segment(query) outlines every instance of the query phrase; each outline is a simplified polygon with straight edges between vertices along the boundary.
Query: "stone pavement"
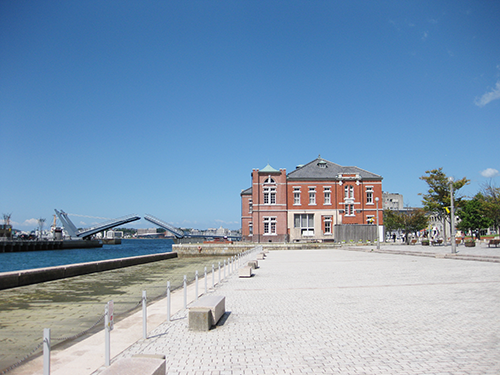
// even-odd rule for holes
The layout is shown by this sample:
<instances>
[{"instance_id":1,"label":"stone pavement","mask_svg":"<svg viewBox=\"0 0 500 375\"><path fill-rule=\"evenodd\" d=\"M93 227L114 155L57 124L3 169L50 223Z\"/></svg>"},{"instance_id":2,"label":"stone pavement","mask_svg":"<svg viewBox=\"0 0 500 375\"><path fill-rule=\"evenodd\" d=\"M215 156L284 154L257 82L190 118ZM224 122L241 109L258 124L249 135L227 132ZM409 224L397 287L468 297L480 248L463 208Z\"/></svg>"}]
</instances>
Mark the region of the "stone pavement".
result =
<instances>
[{"instance_id":1,"label":"stone pavement","mask_svg":"<svg viewBox=\"0 0 500 375\"><path fill-rule=\"evenodd\" d=\"M487 261L468 261L430 257L399 255L410 248L383 245L380 253L367 246L357 249L272 251L250 279L239 279L236 272L209 293L226 296L226 313L221 324L208 332L192 332L188 330L185 310L181 309L171 322L164 322L148 333L148 338L139 340L115 357L113 361L139 354L165 354L168 374L393 374L401 375L412 374L500 374L500 264ZM441 255L450 251L450 247L433 248L412 246L413 253L434 251ZM458 250L464 255L469 251L484 251L497 257L497 250L472 249L466 251L462 245ZM94 374L102 372L101 366Z\"/></svg>"}]
</instances>

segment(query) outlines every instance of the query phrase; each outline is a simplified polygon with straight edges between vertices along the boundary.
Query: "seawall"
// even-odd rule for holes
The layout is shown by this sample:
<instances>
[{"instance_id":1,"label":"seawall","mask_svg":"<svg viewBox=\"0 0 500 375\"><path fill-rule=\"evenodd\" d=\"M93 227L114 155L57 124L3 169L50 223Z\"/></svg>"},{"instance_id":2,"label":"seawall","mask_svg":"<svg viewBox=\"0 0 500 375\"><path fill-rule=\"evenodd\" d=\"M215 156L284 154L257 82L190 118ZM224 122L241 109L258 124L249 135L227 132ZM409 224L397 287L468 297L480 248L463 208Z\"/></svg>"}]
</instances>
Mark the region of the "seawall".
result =
<instances>
[{"instance_id":1,"label":"seawall","mask_svg":"<svg viewBox=\"0 0 500 375\"><path fill-rule=\"evenodd\" d=\"M261 245L264 249L269 250L320 249L330 249L340 247L342 244L326 243L264 243L242 242L238 242L231 244L218 243L209 244L205 243L191 244L173 244L173 251L177 252L180 257L185 256L194 256L235 255L254 248L255 247Z\"/></svg>"},{"instance_id":2,"label":"seawall","mask_svg":"<svg viewBox=\"0 0 500 375\"><path fill-rule=\"evenodd\" d=\"M164 253L123 258L99 261L44 268L0 273L0 290L39 283L71 277L99 272L153 262L178 257L177 253L173 252Z\"/></svg>"},{"instance_id":3,"label":"seawall","mask_svg":"<svg viewBox=\"0 0 500 375\"><path fill-rule=\"evenodd\" d=\"M89 240L78 239L74 240L6 240L0 241L0 252L18 252L35 251L56 250L69 249L92 248L102 247L103 245L102 241L98 240Z\"/></svg>"}]
</instances>

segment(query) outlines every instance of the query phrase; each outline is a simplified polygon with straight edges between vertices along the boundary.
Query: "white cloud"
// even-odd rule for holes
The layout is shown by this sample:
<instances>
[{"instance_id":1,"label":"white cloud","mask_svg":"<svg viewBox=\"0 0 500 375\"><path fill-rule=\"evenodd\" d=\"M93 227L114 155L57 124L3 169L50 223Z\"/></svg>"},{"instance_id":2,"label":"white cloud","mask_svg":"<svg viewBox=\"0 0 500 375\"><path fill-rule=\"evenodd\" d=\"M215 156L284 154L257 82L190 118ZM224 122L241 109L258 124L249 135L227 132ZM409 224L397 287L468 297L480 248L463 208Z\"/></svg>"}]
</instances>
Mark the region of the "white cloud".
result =
<instances>
[{"instance_id":1,"label":"white cloud","mask_svg":"<svg viewBox=\"0 0 500 375\"><path fill-rule=\"evenodd\" d=\"M27 227L31 226L32 227L38 227L38 220L33 218L31 219L25 220L24 223L21 224L21 226Z\"/></svg>"},{"instance_id":2,"label":"white cloud","mask_svg":"<svg viewBox=\"0 0 500 375\"><path fill-rule=\"evenodd\" d=\"M499 173L499 171L493 168L488 168L481 172L482 177L491 178L497 176Z\"/></svg>"},{"instance_id":3,"label":"white cloud","mask_svg":"<svg viewBox=\"0 0 500 375\"><path fill-rule=\"evenodd\" d=\"M499 99L500 99L500 82L499 80L496 84L495 88L485 94L479 98L475 98L475 104L480 107L484 107L487 104L494 100Z\"/></svg>"}]
</instances>

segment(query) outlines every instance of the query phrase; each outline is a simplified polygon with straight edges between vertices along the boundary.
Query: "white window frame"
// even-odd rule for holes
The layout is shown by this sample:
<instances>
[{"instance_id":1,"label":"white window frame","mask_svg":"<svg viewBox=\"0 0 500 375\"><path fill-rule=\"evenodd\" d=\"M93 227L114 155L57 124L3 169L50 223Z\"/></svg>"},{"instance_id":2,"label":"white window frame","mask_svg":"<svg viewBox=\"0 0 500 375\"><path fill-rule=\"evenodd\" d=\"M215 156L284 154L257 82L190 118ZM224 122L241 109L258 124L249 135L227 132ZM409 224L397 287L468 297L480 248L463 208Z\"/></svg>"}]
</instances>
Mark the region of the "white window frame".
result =
<instances>
[{"instance_id":1,"label":"white window frame","mask_svg":"<svg viewBox=\"0 0 500 375\"><path fill-rule=\"evenodd\" d=\"M345 206L345 216L355 216L354 204L348 203L346 203Z\"/></svg>"},{"instance_id":2,"label":"white window frame","mask_svg":"<svg viewBox=\"0 0 500 375\"><path fill-rule=\"evenodd\" d=\"M301 191L300 187L294 187L293 193L294 199L294 205L300 205L301 203Z\"/></svg>"},{"instance_id":3,"label":"white window frame","mask_svg":"<svg viewBox=\"0 0 500 375\"><path fill-rule=\"evenodd\" d=\"M354 199L354 186L352 185L347 185L344 187L345 193L345 199Z\"/></svg>"},{"instance_id":4,"label":"white window frame","mask_svg":"<svg viewBox=\"0 0 500 375\"><path fill-rule=\"evenodd\" d=\"M276 229L277 227L277 222L276 217L264 217L264 235L277 235Z\"/></svg>"},{"instance_id":5,"label":"white window frame","mask_svg":"<svg viewBox=\"0 0 500 375\"><path fill-rule=\"evenodd\" d=\"M294 214L294 228L299 228L302 236L314 236L314 214Z\"/></svg>"},{"instance_id":6,"label":"white window frame","mask_svg":"<svg viewBox=\"0 0 500 375\"><path fill-rule=\"evenodd\" d=\"M316 205L316 187L309 187L308 192L309 190L309 205Z\"/></svg>"},{"instance_id":7,"label":"white window frame","mask_svg":"<svg viewBox=\"0 0 500 375\"><path fill-rule=\"evenodd\" d=\"M374 192L373 188L372 186L368 186L367 188L366 186L366 203L369 204L374 204L374 198L373 200Z\"/></svg>"},{"instance_id":8,"label":"white window frame","mask_svg":"<svg viewBox=\"0 0 500 375\"><path fill-rule=\"evenodd\" d=\"M332 216L325 216L324 219L324 234L327 235L331 235L332 233L332 225L333 219L332 221Z\"/></svg>"},{"instance_id":9,"label":"white window frame","mask_svg":"<svg viewBox=\"0 0 500 375\"><path fill-rule=\"evenodd\" d=\"M276 187L265 186L263 190L264 190L264 196L263 203L266 205L275 205L276 203Z\"/></svg>"},{"instance_id":10,"label":"white window frame","mask_svg":"<svg viewBox=\"0 0 500 375\"><path fill-rule=\"evenodd\" d=\"M331 205L331 188L329 187L325 187L324 190L324 205Z\"/></svg>"}]
</instances>

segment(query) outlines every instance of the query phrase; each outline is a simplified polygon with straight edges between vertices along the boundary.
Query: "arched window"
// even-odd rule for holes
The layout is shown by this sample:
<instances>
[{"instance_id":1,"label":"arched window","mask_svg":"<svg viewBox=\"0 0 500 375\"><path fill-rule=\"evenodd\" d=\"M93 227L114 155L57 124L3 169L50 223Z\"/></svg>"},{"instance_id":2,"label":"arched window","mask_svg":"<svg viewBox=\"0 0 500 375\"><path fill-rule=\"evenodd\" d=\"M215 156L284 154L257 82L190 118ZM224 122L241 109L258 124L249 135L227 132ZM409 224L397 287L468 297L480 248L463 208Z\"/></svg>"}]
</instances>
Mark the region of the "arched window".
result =
<instances>
[{"instance_id":1,"label":"arched window","mask_svg":"<svg viewBox=\"0 0 500 375\"><path fill-rule=\"evenodd\" d=\"M264 184L276 184L275 180L269 176L264 182Z\"/></svg>"},{"instance_id":2,"label":"arched window","mask_svg":"<svg viewBox=\"0 0 500 375\"><path fill-rule=\"evenodd\" d=\"M276 187L274 186L264 186L264 204L276 204ZM269 176L264 182L265 185L273 184L276 185L276 183L274 179Z\"/></svg>"}]
</instances>

